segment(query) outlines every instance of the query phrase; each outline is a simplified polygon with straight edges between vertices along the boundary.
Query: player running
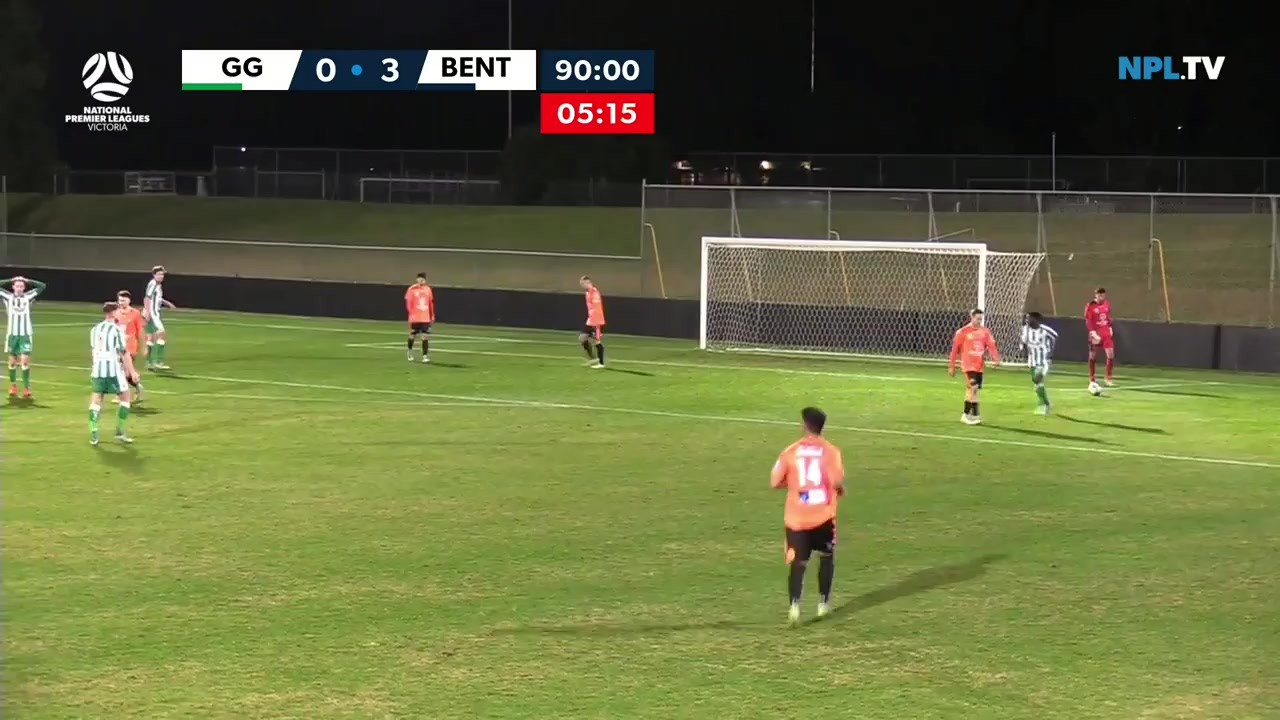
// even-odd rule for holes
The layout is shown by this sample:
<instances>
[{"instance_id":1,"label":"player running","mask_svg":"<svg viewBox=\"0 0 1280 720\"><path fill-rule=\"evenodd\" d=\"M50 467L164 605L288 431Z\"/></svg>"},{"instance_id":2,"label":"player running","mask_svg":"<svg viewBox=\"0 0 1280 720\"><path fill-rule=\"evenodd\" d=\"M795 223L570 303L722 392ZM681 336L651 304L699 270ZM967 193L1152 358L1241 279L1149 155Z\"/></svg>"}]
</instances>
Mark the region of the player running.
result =
<instances>
[{"instance_id":1,"label":"player running","mask_svg":"<svg viewBox=\"0 0 1280 720\"><path fill-rule=\"evenodd\" d=\"M1021 348L1025 354L1038 401L1036 414L1047 415L1051 413L1051 406L1045 386L1045 381L1050 370L1052 354L1057 342L1058 334L1055 330L1044 324L1042 315L1038 312L1031 312L1027 316L1021 335Z\"/></svg>"},{"instance_id":2,"label":"player running","mask_svg":"<svg viewBox=\"0 0 1280 720\"><path fill-rule=\"evenodd\" d=\"M1088 360L1088 368L1091 383L1096 383L1096 356L1100 346L1105 352L1105 370L1104 381L1107 386L1113 386L1114 351L1114 341L1111 311L1105 288L1099 287L1085 307L1084 314L1089 343Z\"/></svg>"},{"instance_id":3,"label":"player running","mask_svg":"<svg viewBox=\"0 0 1280 720\"><path fill-rule=\"evenodd\" d=\"M949 374L954 377L956 370L956 362L959 357L966 381L964 411L962 422L971 425L980 424L979 397L983 382L984 363L989 353L993 368L999 366L999 354L995 339L988 329L983 324L984 312L980 309L975 309L970 312L971 322L955 332L949 360Z\"/></svg>"},{"instance_id":4,"label":"player running","mask_svg":"<svg viewBox=\"0 0 1280 720\"><path fill-rule=\"evenodd\" d=\"M435 310L433 290L428 284L424 273L418 273L413 284L406 290L405 299L409 327L407 343L407 360L411 362L415 359L413 351L416 338L421 337L421 363L429 363L429 336L435 317Z\"/></svg>"},{"instance_id":5,"label":"player running","mask_svg":"<svg viewBox=\"0 0 1280 720\"><path fill-rule=\"evenodd\" d=\"M124 429L130 410L130 395L126 383L131 379L136 383L138 378L127 350L124 335L116 321L117 303L109 302L103 304L104 319L92 328L90 335L90 346L92 354L91 381L91 394L89 408L90 444L96 446L99 442L99 420L103 396L108 393L116 396L119 402L115 434L116 441L129 444L133 441L125 434Z\"/></svg>"},{"instance_id":6,"label":"player running","mask_svg":"<svg viewBox=\"0 0 1280 720\"><path fill-rule=\"evenodd\" d=\"M31 316L31 302L46 289L45 283L35 280L31 280L19 276L0 281L0 296L7 309L6 351L8 358L9 397L17 397L17 373L20 366L22 375L23 397L29 400L32 396L30 385L30 357L32 349L33 326Z\"/></svg>"},{"instance_id":7,"label":"player running","mask_svg":"<svg viewBox=\"0 0 1280 720\"><path fill-rule=\"evenodd\" d=\"M817 618L823 618L831 613L830 597L834 578L835 523L839 498L844 494L844 469L841 451L822 436L827 416L818 408L806 407L801 413L805 436L790 445L779 455L771 474L771 486L775 489L787 489L784 516L786 542L785 559L789 567L789 623L796 624L800 617L800 604L807 565L812 553L817 552L819 556L819 599Z\"/></svg>"},{"instance_id":8,"label":"player running","mask_svg":"<svg viewBox=\"0 0 1280 720\"><path fill-rule=\"evenodd\" d=\"M117 311L115 319L124 334L126 349L136 370L136 356L139 350L141 339L145 332L141 312L131 305L131 293L127 290L120 290L117 294ZM142 402L144 390L138 377L130 375L126 377L131 388L132 396L135 402ZM119 402L118 398L114 398L115 403Z\"/></svg>"},{"instance_id":9,"label":"player running","mask_svg":"<svg viewBox=\"0 0 1280 720\"><path fill-rule=\"evenodd\" d=\"M149 369L166 370L170 368L164 361L166 349L166 331L162 316L162 308L177 309L175 305L163 297L163 285L166 275L166 270L161 264L152 268L152 279L147 285L142 313L142 317L146 324L146 364Z\"/></svg>"},{"instance_id":10,"label":"player running","mask_svg":"<svg viewBox=\"0 0 1280 720\"><path fill-rule=\"evenodd\" d=\"M594 369L601 369L605 367L605 349L602 337L605 320L603 301L600 291L594 285L590 277L585 275L580 278L580 286L584 289L587 312L587 319L583 330L579 337L579 341L587 355L590 367Z\"/></svg>"}]
</instances>

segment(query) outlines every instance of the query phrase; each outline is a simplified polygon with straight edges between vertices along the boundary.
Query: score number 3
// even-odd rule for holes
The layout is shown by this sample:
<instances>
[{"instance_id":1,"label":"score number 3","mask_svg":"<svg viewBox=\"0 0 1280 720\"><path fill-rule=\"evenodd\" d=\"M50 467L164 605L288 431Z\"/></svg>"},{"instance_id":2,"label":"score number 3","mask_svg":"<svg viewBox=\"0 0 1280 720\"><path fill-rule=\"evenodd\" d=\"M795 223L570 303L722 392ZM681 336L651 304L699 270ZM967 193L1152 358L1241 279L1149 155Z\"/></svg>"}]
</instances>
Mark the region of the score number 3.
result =
<instances>
[{"instance_id":1,"label":"score number 3","mask_svg":"<svg viewBox=\"0 0 1280 720\"><path fill-rule=\"evenodd\" d=\"M830 495L823 476L823 469L819 458L797 458L796 467L799 484L799 499L802 504L827 504L830 500Z\"/></svg>"},{"instance_id":2,"label":"score number 3","mask_svg":"<svg viewBox=\"0 0 1280 720\"><path fill-rule=\"evenodd\" d=\"M333 60L329 58L321 58L316 65L316 76L319 81L327 83L332 81L336 76L336 66ZM398 69L398 60L394 58L384 58L382 62L385 68L385 72L380 79L384 82L396 82L400 77Z\"/></svg>"}]
</instances>

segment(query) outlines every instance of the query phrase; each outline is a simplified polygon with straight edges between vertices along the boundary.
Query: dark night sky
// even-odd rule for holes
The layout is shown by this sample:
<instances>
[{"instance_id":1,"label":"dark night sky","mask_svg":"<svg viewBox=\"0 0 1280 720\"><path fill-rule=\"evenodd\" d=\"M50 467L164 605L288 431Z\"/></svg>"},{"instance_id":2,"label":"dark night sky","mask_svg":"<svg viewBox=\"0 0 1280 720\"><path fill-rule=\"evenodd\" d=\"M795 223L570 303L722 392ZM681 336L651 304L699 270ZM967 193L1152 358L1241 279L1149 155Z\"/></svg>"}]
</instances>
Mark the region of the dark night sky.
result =
<instances>
[{"instance_id":1,"label":"dark night sky","mask_svg":"<svg viewBox=\"0 0 1280 720\"><path fill-rule=\"evenodd\" d=\"M1047 153L1052 130L1062 154L1178 154L1265 155L1280 151L1280 124L1269 80L1280 56L1266 36L1264 19L1232 3L1165 3L969 2L817 0L817 93L809 94L809 0L682 0L513 0L514 47L526 49L649 48L657 51L658 132L676 149L800 152ZM507 0L313 0L199 3L38 0L50 62L49 118L58 128L62 156L74 167L208 167L211 145L448 149L499 149L506 136L506 93L180 93L179 51L184 48L303 49L500 48L506 45ZM61 116L86 103L78 72L88 54L105 50L121 51L132 61L136 76L127 104L154 119L122 137L62 126ZM1228 56L1221 80L1210 82L1119 82L1116 57L1120 54ZM537 94L516 94L515 124L536 123Z\"/></svg>"}]
</instances>

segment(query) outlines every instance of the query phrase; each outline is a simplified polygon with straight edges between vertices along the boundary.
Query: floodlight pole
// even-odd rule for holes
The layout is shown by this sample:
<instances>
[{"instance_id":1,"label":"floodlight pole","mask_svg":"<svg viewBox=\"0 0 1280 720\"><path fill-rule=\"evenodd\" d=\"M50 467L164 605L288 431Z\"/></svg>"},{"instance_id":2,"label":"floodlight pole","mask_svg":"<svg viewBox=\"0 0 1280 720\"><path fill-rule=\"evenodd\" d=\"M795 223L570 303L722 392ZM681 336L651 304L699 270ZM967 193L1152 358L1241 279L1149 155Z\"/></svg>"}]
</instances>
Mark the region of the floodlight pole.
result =
<instances>
[{"instance_id":1,"label":"floodlight pole","mask_svg":"<svg viewBox=\"0 0 1280 720\"><path fill-rule=\"evenodd\" d=\"M810 93L813 94L815 90L816 45L816 0L811 0L811 24L810 39L811 43L810 54Z\"/></svg>"},{"instance_id":2,"label":"floodlight pole","mask_svg":"<svg viewBox=\"0 0 1280 720\"><path fill-rule=\"evenodd\" d=\"M1051 133L1051 190L1055 192L1057 191L1056 178L1056 131Z\"/></svg>"},{"instance_id":3,"label":"floodlight pole","mask_svg":"<svg viewBox=\"0 0 1280 720\"><path fill-rule=\"evenodd\" d=\"M507 136L509 141L513 133L512 126L512 90L507 90ZM513 45L512 0L508 0L507 4L508 16L508 49L512 51Z\"/></svg>"}]
</instances>

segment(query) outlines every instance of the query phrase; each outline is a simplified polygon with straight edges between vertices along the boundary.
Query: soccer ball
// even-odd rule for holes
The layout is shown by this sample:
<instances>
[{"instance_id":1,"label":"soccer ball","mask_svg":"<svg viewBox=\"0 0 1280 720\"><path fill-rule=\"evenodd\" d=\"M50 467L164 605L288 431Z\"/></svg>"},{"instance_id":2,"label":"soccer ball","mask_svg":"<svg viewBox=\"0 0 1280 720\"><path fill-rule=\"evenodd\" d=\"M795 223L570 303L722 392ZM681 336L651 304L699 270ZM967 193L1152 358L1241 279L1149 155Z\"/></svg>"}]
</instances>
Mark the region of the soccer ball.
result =
<instances>
[{"instance_id":1,"label":"soccer ball","mask_svg":"<svg viewBox=\"0 0 1280 720\"><path fill-rule=\"evenodd\" d=\"M1100 396L1103 392L1102 388L1098 383L1094 382L1090 382L1088 386L1088 390L1091 395L1096 396Z\"/></svg>"}]
</instances>

